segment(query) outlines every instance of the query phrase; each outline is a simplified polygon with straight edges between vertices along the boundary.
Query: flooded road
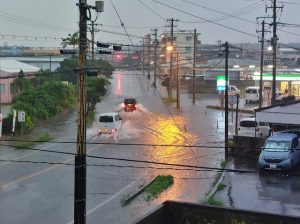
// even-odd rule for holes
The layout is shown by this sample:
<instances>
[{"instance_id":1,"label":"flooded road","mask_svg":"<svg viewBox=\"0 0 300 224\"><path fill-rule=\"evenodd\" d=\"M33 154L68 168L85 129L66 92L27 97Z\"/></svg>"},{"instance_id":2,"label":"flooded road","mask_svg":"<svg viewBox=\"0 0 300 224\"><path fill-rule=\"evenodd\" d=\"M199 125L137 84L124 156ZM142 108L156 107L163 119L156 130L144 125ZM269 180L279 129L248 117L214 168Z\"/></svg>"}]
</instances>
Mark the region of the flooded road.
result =
<instances>
[{"instance_id":1,"label":"flooded road","mask_svg":"<svg viewBox=\"0 0 300 224\"><path fill-rule=\"evenodd\" d=\"M141 216L165 200L179 200L199 203L210 188L216 173L199 170L188 169L168 164L191 165L205 167L214 167L219 165L223 157L223 128L220 124L225 120L220 111L208 111L205 104L209 99L198 99L197 104L193 106L189 95L185 94L181 96L182 106L181 111L176 110L176 105L165 106L163 99L165 89L161 86L157 90L151 87L151 81L139 75L135 72L125 72L121 71L114 74L107 94L97 106L95 120L91 127L87 131L87 223L129 223ZM17 150L5 148L3 157L19 160L28 160L28 163L19 163L10 162L1 164L0 200L0 223L24 223L24 219L31 223L39 223L41 219L45 223L72 223L73 215L74 191L74 157L69 153L75 153L77 132L76 121L76 113L64 122L55 122L49 130L57 135L56 143L47 143L38 145L37 149L57 151L61 153L51 153L44 151L34 151L22 150L22 156L17 157ZM120 202L136 192L157 175L173 175L175 184L151 203L146 202L142 195L134 200L130 205L123 207ZM97 136L99 113L118 111L122 119L122 127L115 138L108 136ZM136 112L124 112L121 106L124 99L133 96L138 102ZM188 147L196 144L199 147ZM29 163L30 160L38 163ZM41 130L47 128L43 126Z\"/></svg>"}]
</instances>

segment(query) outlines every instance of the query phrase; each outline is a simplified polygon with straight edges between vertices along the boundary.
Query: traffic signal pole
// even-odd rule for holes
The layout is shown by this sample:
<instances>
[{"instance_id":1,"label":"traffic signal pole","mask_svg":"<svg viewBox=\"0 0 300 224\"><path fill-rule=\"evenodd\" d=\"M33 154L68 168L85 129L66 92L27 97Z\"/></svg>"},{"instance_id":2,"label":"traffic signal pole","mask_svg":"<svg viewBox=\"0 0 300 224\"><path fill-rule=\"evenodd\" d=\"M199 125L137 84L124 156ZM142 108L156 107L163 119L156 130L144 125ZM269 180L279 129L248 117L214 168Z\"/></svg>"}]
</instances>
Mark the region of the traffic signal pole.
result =
<instances>
[{"instance_id":1,"label":"traffic signal pole","mask_svg":"<svg viewBox=\"0 0 300 224\"><path fill-rule=\"evenodd\" d=\"M229 51L229 47L228 42L225 42L224 47L225 45L225 159L227 160L229 155L228 154L228 63Z\"/></svg>"},{"instance_id":2,"label":"traffic signal pole","mask_svg":"<svg viewBox=\"0 0 300 224\"><path fill-rule=\"evenodd\" d=\"M78 108L77 135L77 149L75 157L75 174L74 213L74 224L86 224L86 119L85 121L86 113L86 64L87 42L87 9L86 0L79 0L79 39L79 57L78 61L79 67L79 87Z\"/></svg>"}]
</instances>

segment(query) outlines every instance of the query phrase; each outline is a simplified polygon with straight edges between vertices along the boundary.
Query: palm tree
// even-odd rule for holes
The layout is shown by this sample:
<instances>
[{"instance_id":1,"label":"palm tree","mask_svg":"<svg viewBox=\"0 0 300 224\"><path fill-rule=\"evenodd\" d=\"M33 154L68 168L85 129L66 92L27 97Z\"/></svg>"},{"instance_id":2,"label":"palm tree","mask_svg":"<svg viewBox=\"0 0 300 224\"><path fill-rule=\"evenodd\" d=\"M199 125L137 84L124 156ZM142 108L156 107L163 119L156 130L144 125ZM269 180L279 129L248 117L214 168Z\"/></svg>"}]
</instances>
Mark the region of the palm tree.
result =
<instances>
[{"instance_id":1,"label":"palm tree","mask_svg":"<svg viewBox=\"0 0 300 224\"><path fill-rule=\"evenodd\" d=\"M74 50L75 48L75 46L78 45L79 35L78 37L79 32L74 32L76 33L70 34L70 32L66 38L62 38L62 43L61 43L63 46L64 49L67 45L72 45Z\"/></svg>"}]
</instances>

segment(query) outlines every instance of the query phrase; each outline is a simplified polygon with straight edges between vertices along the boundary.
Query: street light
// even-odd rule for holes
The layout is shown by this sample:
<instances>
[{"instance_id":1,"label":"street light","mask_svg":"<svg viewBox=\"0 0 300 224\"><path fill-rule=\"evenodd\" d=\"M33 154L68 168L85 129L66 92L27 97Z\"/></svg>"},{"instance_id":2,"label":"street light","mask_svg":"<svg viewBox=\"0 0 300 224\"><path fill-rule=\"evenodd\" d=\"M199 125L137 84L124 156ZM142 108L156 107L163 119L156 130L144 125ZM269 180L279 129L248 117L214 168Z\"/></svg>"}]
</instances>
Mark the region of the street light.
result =
<instances>
[{"instance_id":1,"label":"street light","mask_svg":"<svg viewBox=\"0 0 300 224\"><path fill-rule=\"evenodd\" d=\"M176 71L177 87L177 95L176 99L177 105L177 109L180 109L180 85L179 68L179 52L177 51L173 52L176 53ZM174 47L172 45L168 45L170 46L167 46L166 50L170 52L170 53L174 51Z\"/></svg>"}]
</instances>

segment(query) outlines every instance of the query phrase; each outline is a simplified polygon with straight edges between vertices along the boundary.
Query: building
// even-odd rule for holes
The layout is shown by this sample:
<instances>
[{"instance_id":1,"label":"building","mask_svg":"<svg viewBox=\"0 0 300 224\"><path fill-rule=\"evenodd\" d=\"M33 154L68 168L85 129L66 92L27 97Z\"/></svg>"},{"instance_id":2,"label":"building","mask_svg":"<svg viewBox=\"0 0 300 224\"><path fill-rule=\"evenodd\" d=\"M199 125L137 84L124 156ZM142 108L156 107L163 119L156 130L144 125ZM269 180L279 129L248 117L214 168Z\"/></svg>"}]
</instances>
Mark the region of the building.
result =
<instances>
[{"instance_id":1,"label":"building","mask_svg":"<svg viewBox=\"0 0 300 224\"><path fill-rule=\"evenodd\" d=\"M293 95L297 97L300 97L300 70L298 69L277 69L276 74L276 86L281 92L285 92L287 90L288 95ZM263 77L263 86L266 87L271 87L272 85L273 75L271 70L269 68L269 72L267 69L263 74L262 79ZM258 71L254 73L253 78L257 83L258 86L260 79L260 71L259 73Z\"/></svg>"},{"instance_id":2,"label":"building","mask_svg":"<svg viewBox=\"0 0 300 224\"><path fill-rule=\"evenodd\" d=\"M27 77L35 75L40 69L40 68L15 60L7 59L0 59L0 103L11 103L15 98L17 94L17 90L14 81L18 76L20 71L22 70Z\"/></svg>"},{"instance_id":3,"label":"building","mask_svg":"<svg viewBox=\"0 0 300 224\"><path fill-rule=\"evenodd\" d=\"M193 72L194 45L194 33L190 32L183 31L179 32L173 32L173 47L172 74L175 74L177 55L179 56L179 60L180 74L185 75ZM160 41L160 45L161 53L160 57L161 61L160 63L161 67L160 66L160 71L162 75L170 75L170 52L167 51L167 47L171 45L171 33L167 32L169 33L164 33L160 35L161 40ZM199 37L199 33L196 37L196 50L200 44ZM197 51L196 57L199 52Z\"/></svg>"}]
</instances>

